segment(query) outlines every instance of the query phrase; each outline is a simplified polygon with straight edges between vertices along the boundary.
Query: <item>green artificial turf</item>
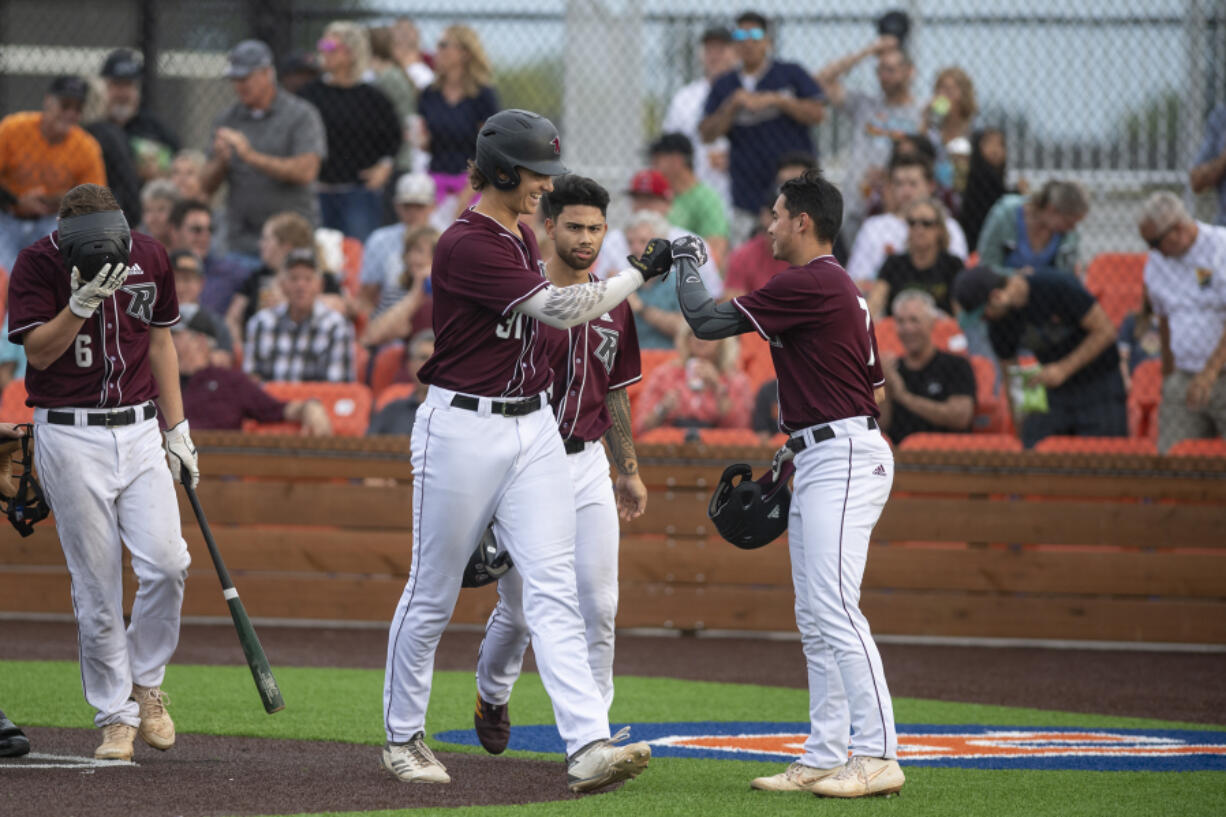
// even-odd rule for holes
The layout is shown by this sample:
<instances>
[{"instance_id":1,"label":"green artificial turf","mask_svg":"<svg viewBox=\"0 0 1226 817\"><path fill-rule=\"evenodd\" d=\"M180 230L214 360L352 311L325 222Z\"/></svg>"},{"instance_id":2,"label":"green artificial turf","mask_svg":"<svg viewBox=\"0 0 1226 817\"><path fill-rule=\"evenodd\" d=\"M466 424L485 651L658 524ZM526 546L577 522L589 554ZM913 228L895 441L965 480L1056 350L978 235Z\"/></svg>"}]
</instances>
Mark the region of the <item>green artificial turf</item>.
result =
<instances>
[{"instance_id":1,"label":"green artificial turf","mask_svg":"<svg viewBox=\"0 0 1226 817\"><path fill-rule=\"evenodd\" d=\"M1163 773L1048 771L993 771L908 767L908 784L901 797L860 801L823 801L806 794L778 794L750 791L747 782L755 776L779 772L784 765L728 760L656 758L647 773L618 791L573 801L529 805L346 813L345 817L386 817L390 815L563 815L585 817L624 814L639 817L738 815L844 814L939 815L1100 815L1107 817L1226 814L1226 772ZM279 668L275 672L287 703L286 710L270 717L264 713L246 667L170 666L165 683L180 734L195 733L338 741L379 746L383 741L381 714L382 670ZM620 676L611 718L615 722L722 720L804 721L808 709L805 690ZM93 713L82 698L76 663L0 661L0 702L16 722L33 726L90 727ZM894 707L899 723L1212 729L1222 727L1018 708L897 698ZM470 728L473 681L471 672L437 672L428 719L428 733ZM551 723L553 715L537 675L524 675L511 704L515 724ZM477 753L480 748L433 743L447 751ZM560 759L557 755L510 752L518 756Z\"/></svg>"}]
</instances>

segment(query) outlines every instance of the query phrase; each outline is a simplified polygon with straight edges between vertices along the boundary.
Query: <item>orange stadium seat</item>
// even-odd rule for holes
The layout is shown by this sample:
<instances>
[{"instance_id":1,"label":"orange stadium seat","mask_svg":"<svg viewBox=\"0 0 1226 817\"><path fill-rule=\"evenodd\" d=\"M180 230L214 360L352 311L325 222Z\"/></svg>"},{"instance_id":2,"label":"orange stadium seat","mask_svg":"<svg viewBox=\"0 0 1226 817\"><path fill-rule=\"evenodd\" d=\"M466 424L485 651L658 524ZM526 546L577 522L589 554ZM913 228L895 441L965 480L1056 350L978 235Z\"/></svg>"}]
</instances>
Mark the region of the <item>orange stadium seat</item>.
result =
<instances>
[{"instance_id":1,"label":"orange stadium seat","mask_svg":"<svg viewBox=\"0 0 1226 817\"><path fill-rule=\"evenodd\" d=\"M755 332L749 332L739 336L740 347L739 352L739 367L751 380L755 393L764 383L776 377L771 357L769 344Z\"/></svg>"},{"instance_id":2,"label":"orange stadium seat","mask_svg":"<svg viewBox=\"0 0 1226 817\"><path fill-rule=\"evenodd\" d=\"M403 364L406 348L404 343L397 341L384 346L374 355L374 363L369 385L377 399L385 389L392 385Z\"/></svg>"},{"instance_id":3,"label":"orange stadium seat","mask_svg":"<svg viewBox=\"0 0 1226 817\"><path fill-rule=\"evenodd\" d=\"M4 267L0 266L0 321L2 321L7 314L8 282L8 274Z\"/></svg>"},{"instance_id":4,"label":"orange stadium seat","mask_svg":"<svg viewBox=\"0 0 1226 817\"><path fill-rule=\"evenodd\" d=\"M647 444L680 444L684 442L687 429L671 427L660 427L648 431L636 438L636 443Z\"/></svg>"},{"instance_id":5,"label":"orange stadium seat","mask_svg":"<svg viewBox=\"0 0 1226 817\"><path fill-rule=\"evenodd\" d=\"M898 338L894 320L892 317L885 317L874 322L874 331L878 346L878 352L883 356L887 355L902 356L904 352L901 343Z\"/></svg>"},{"instance_id":6,"label":"orange stadium seat","mask_svg":"<svg viewBox=\"0 0 1226 817\"><path fill-rule=\"evenodd\" d=\"M1038 452L1057 453L1135 454L1157 454L1157 449L1153 440L1131 437L1057 436L1046 437L1037 443L1034 450Z\"/></svg>"},{"instance_id":7,"label":"orange stadium seat","mask_svg":"<svg viewBox=\"0 0 1226 817\"><path fill-rule=\"evenodd\" d=\"M976 406L972 428L975 433L998 434L1012 434L1014 430L1007 400L997 387L997 370L994 361L982 355L970 355L969 359L975 376L976 384Z\"/></svg>"},{"instance_id":8,"label":"orange stadium seat","mask_svg":"<svg viewBox=\"0 0 1226 817\"><path fill-rule=\"evenodd\" d=\"M709 446L758 446L763 444L758 434L750 428L710 428L698 430L701 442Z\"/></svg>"},{"instance_id":9,"label":"orange stadium seat","mask_svg":"<svg viewBox=\"0 0 1226 817\"><path fill-rule=\"evenodd\" d=\"M957 321L953 318L947 317L942 317L937 319L933 326L932 337L934 344L941 350L956 354L967 354L968 341Z\"/></svg>"},{"instance_id":10,"label":"orange stadium seat","mask_svg":"<svg viewBox=\"0 0 1226 817\"><path fill-rule=\"evenodd\" d=\"M1014 436L1005 434L977 434L926 432L910 434L903 439L899 447L901 450L972 451L995 451L1018 452L1023 450L1020 440Z\"/></svg>"},{"instance_id":11,"label":"orange stadium seat","mask_svg":"<svg viewBox=\"0 0 1226 817\"><path fill-rule=\"evenodd\" d=\"M1193 456L1216 457L1226 457L1226 439L1218 438L1210 438L1208 439L1191 439L1183 440L1175 444L1167 453L1172 456Z\"/></svg>"},{"instance_id":12,"label":"orange stadium seat","mask_svg":"<svg viewBox=\"0 0 1226 817\"><path fill-rule=\"evenodd\" d=\"M376 412L380 411L393 401L411 396L416 388L415 384L411 383L396 383L388 386L378 393L375 399L374 410Z\"/></svg>"},{"instance_id":13,"label":"orange stadium seat","mask_svg":"<svg viewBox=\"0 0 1226 817\"><path fill-rule=\"evenodd\" d=\"M1130 436L1136 437L1157 438L1157 407L1161 400L1162 380L1161 362L1158 358L1141 362L1132 373L1131 382L1127 403Z\"/></svg>"},{"instance_id":14,"label":"orange stadium seat","mask_svg":"<svg viewBox=\"0 0 1226 817\"><path fill-rule=\"evenodd\" d=\"M638 398L651 372L658 366L676 357L676 352L672 347L660 349L644 349L640 350L641 370L641 379L627 387L626 391L631 402L632 414L636 410Z\"/></svg>"},{"instance_id":15,"label":"orange stadium seat","mask_svg":"<svg viewBox=\"0 0 1226 817\"><path fill-rule=\"evenodd\" d=\"M361 241L353 237L345 236L342 240L343 265L341 279L342 288L349 296L356 296L360 286L360 276L364 247Z\"/></svg>"},{"instance_id":16,"label":"orange stadium seat","mask_svg":"<svg viewBox=\"0 0 1226 817\"><path fill-rule=\"evenodd\" d=\"M1093 258L1086 272L1085 286L1098 301L1118 329L1127 313L1140 309L1143 296L1143 276L1147 256L1143 253L1100 253Z\"/></svg>"},{"instance_id":17,"label":"orange stadium seat","mask_svg":"<svg viewBox=\"0 0 1226 817\"><path fill-rule=\"evenodd\" d=\"M0 396L0 421L14 423L29 423L33 422L34 409L26 405L27 392L22 379L14 379L6 386Z\"/></svg>"},{"instance_id":18,"label":"orange stadium seat","mask_svg":"<svg viewBox=\"0 0 1226 817\"><path fill-rule=\"evenodd\" d=\"M371 413L372 395L368 386L358 383L294 382L269 382L263 385L267 392L275 398L287 402L314 398L322 403L331 420L334 434L338 436L363 436L368 426ZM244 421L243 430L259 434L294 434L300 429L297 423L260 424L250 421Z\"/></svg>"},{"instance_id":19,"label":"orange stadium seat","mask_svg":"<svg viewBox=\"0 0 1226 817\"><path fill-rule=\"evenodd\" d=\"M371 355L369 349L363 345L355 343L354 360L354 369L357 382L364 384L369 384L369 376L371 359Z\"/></svg>"}]
</instances>

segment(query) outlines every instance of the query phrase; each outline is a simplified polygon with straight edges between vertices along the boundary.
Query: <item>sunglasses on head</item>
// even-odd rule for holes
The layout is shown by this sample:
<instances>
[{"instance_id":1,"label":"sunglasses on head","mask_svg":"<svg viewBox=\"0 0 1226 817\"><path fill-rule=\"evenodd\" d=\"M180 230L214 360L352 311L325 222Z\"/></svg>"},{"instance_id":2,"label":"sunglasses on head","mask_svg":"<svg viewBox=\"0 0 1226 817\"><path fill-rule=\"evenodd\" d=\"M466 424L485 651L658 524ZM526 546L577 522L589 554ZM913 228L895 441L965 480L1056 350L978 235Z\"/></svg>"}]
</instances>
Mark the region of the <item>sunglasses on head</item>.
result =
<instances>
[{"instance_id":1,"label":"sunglasses on head","mask_svg":"<svg viewBox=\"0 0 1226 817\"><path fill-rule=\"evenodd\" d=\"M761 28L743 29L738 28L732 32L732 37L734 41L745 41L750 40L759 41L764 39L766 35L765 30Z\"/></svg>"},{"instance_id":2,"label":"sunglasses on head","mask_svg":"<svg viewBox=\"0 0 1226 817\"><path fill-rule=\"evenodd\" d=\"M906 220L909 227L918 227L933 228L939 225L937 219L910 218Z\"/></svg>"},{"instance_id":3,"label":"sunglasses on head","mask_svg":"<svg viewBox=\"0 0 1226 817\"><path fill-rule=\"evenodd\" d=\"M1178 225L1177 221L1176 223L1172 224L1152 238L1146 241L1147 245L1153 250L1158 250L1165 239Z\"/></svg>"},{"instance_id":4,"label":"sunglasses on head","mask_svg":"<svg viewBox=\"0 0 1226 817\"><path fill-rule=\"evenodd\" d=\"M329 52L334 51L340 48L340 43L334 39L328 38L322 38L317 43L317 50L321 52Z\"/></svg>"}]
</instances>

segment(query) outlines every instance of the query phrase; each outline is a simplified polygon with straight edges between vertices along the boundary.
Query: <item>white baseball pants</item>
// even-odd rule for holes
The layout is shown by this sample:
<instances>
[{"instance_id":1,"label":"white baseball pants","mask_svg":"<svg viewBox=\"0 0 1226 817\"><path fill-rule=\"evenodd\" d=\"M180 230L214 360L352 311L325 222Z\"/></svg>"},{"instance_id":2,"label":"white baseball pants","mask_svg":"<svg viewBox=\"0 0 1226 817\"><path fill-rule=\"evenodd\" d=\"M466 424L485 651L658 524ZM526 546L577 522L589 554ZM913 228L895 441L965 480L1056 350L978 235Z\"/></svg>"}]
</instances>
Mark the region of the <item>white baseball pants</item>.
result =
<instances>
[{"instance_id":1,"label":"white baseball pants","mask_svg":"<svg viewBox=\"0 0 1226 817\"><path fill-rule=\"evenodd\" d=\"M576 529L575 566L580 609L585 623L589 663L594 679L607 710L613 699L614 625L618 600L618 559L619 525L608 461L602 443L596 441L588 443L584 450L567 456L574 496ZM522 581L517 569L513 568L498 581L499 602L490 616L478 658L476 677L478 691L484 701L499 705L507 703L522 669L523 657L529 641L528 627L523 614Z\"/></svg>"},{"instance_id":2,"label":"white baseball pants","mask_svg":"<svg viewBox=\"0 0 1226 817\"><path fill-rule=\"evenodd\" d=\"M95 723L98 727L117 722L139 726L139 706L130 698L133 684L159 687L178 642L184 583L190 559L182 533L174 484L162 445L162 436L155 418L111 429L83 425L87 411L76 410L78 426L47 424L45 408L35 411L35 459L38 476L52 510L72 582L72 599L79 630L80 668L85 699L96 709ZM123 623L122 549L126 543L138 584L126 632Z\"/></svg>"}]
</instances>

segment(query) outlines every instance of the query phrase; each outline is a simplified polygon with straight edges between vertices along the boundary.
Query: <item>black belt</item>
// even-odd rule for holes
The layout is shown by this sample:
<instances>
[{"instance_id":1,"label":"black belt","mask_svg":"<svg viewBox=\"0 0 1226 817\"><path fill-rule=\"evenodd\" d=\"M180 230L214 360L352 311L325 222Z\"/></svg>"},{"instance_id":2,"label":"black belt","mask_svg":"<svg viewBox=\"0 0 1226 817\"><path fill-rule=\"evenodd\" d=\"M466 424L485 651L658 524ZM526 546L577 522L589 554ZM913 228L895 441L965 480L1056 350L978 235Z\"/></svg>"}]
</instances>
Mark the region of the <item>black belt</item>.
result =
<instances>
[{"instance_id":1,"label":"black belt","mask_svg":"<svg viewBox=\"0 0 1226 817\"><path fill-rule=\"evenodd\" d=\"M586 449L587 441L575 438L564 439L564 446L565 450L568 455L581 452Z\"/></svg>"},{"instance_id":2,"label":"black belt","mask_svg":"<svg viewBox=\"0 0 1226 817\"><path fill-rule=\"evenodd\" d=\"M156 416L156 409L151 401L140 406L108 411L89 412L86 419L86 426L100 426L111 428L130 425L142 421L152 419ZM76 412L68 411L48 410L46 415L48 423L71 426L76 425Z\"/></svg>"},{"instance_id":3,"label":"black belt","mask_svg":"<svg viewBox=\"0 0 1226 817\"><path fill-rule=\"evenodd\" d=\"M813 430L812 435L814 444L823 442L832 439L836 436L834 431L828 424ZM803 435L798 435L789 438L786 445L794 453L799 453L807 448L809 444ZM871 430L879 428L875 418L867 417L867 427Z\"/></svg>"},{"instance_id":4,"label":"black belt","mask_svg":"<svg viewBox=\"0 0 1226 817\"><path fill-rule=\"evenodd\" d=\"M542 402L539 394L533 397L514 401L490 401L491 413L509 417L526 415L539 410ZM462 395L454 395L450 405L457 408L473 411L478 411L480 406L479 398Z\"/></svg>"}]
</instances>

